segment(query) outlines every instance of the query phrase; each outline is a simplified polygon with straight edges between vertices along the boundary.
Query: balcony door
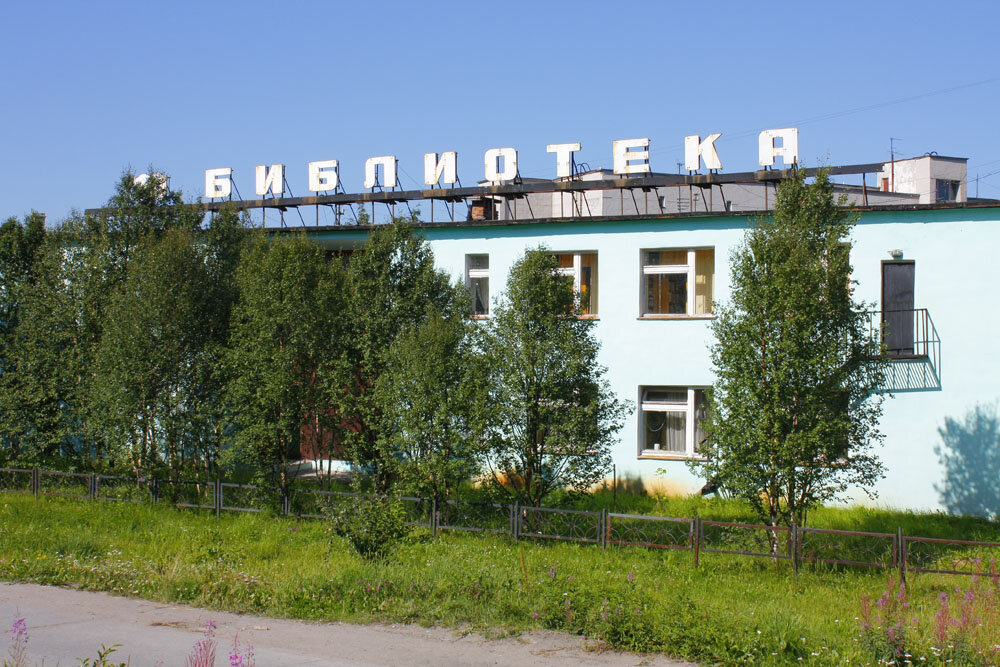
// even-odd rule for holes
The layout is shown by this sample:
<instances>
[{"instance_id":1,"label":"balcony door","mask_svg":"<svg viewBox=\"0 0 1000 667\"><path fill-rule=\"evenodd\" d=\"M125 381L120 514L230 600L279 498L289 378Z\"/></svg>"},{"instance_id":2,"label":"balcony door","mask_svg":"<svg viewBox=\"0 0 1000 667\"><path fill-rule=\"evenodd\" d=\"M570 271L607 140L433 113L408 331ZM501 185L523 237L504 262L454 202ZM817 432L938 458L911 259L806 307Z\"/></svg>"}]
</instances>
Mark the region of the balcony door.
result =
<instances>
[{"instance_id":1,"label":"balcony door","mask_svg":"<svg viewBox=\"0 0 1000 667\"><path fill-rule=\"evenodd\" d=\"M905 357L914 355L914 272L915 266L913 261L887 261L882 263L882 319L887 352L890 357Z\"/></svg>"}]
</instances>

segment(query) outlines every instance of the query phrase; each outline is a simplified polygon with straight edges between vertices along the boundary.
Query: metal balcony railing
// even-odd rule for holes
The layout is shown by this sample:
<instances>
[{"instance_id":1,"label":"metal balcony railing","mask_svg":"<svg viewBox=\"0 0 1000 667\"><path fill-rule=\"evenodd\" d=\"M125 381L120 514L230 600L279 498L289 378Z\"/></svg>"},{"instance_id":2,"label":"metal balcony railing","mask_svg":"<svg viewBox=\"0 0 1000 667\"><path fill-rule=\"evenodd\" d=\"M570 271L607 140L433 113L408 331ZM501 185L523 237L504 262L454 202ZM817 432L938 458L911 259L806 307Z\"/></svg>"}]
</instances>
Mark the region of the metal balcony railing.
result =
<instances>
[{"instance_id":1,"label":"metal balcony railing","mask_svg":"<svg viewBox=\"0 0 1000 667\"><path fill-rule=\"evenodd\" d=\"M894 392L936 390L941 389L941 340L927 308L914 309L877 311L870 313L870 325L891 362L887 375L887 390Z\"/></svg>"}]
</instances>

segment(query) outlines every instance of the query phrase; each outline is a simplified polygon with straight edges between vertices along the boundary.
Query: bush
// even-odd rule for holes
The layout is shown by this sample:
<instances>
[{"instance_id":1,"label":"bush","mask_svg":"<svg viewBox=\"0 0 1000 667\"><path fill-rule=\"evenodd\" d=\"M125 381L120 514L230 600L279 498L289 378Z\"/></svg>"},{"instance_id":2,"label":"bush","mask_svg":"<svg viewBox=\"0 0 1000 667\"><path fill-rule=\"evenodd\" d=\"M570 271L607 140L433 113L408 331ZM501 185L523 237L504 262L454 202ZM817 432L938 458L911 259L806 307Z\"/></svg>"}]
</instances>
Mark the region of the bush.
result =
<instances>
[{"instance_id":1,"label":"bush","mask_svg":"<svg viewBox=\"0 0 1000 667\"><path fill-rule=\"evenodd\" d=\"M409 528L406 524L405 507L397 498L378 496L356 496L352 502L332 507L328 513L333 534L345 538L359 555L368 560L380 560L387 556L398 542L409 534Z\"/></svg>"},{"instance_id":2,"label":"bush","mask_svg":"<svg viewBox=\"0 0 1000 667\"><path fill-rule=\"evenodd\" d=\"M929 664L996 665L1000 652L1000 575L991 562L992 577L972 577L969 589L956 588L953 593L939 592L937 600L922 600L912 606L906 586L890 580L885 591L873 604L868 596L861 599L861 643L879 664L907 662Z\"/></svg>"}]
</instances>

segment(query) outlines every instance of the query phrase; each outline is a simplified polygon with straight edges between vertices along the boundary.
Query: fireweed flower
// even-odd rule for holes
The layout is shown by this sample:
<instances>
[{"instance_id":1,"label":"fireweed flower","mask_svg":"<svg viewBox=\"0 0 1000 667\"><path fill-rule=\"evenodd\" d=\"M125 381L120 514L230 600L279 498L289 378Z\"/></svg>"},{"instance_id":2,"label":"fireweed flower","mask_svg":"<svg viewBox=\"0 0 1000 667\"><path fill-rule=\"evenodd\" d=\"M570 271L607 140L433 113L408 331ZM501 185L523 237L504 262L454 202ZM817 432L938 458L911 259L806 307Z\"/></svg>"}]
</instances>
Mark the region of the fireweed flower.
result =
<instances>
[{"instance_id":1,"label":"fireweed flower","mask_svg":"<svg viewBox=\"0 0 1000 667\"><path fill-rule=\"evenodd\" d=\"M548 575L552 578L555 578L556 574L556 572L554 566L550 566L548 571Z\"/></svg>"},{"instance_id":2,"label":"fireweed flower","mask_svg":"<svg viewBox=\"0 0 1000 667\"><path fill-rule=\"evenodd\" d=\"M630 571L627 576L627 581L631 583L632 582L634 581L634 573Z\"/></svg>"},{"instance_id":3,"label":"fireweed flower","mask_svg":"<svg viewBox=\"0 0 1000 667\"><path fill-rule=\"evenodd\" d=\"M21 617L15 620L10 631L11 640L16 643L19 641L28 642L28 634L26 622L26 618Z\"/></svg>"},{"instance_id":4,"label":"fireweed flower","mask_svg":"<svg viewBox=\"0 0 1000 667\"><path fill-rule=\"evenodd\" d=\"M22 617L15 620L10 631L12 645L9 650L9 654L14 662L10 663L4 661L4 665L10 664L14 667L23 667L27 665L27 658L28 632L26 623L26 619Z\"/></svg>"}]
</instances>

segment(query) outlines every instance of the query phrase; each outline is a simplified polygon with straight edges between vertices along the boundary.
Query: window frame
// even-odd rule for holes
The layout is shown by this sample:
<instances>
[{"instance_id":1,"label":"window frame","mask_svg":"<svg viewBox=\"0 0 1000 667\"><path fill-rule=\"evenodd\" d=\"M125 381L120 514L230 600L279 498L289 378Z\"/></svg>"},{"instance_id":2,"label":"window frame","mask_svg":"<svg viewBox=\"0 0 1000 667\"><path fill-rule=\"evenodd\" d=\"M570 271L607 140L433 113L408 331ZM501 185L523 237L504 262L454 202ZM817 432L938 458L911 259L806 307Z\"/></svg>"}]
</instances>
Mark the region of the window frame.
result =
<instances>
[{"instance_id":1,"label":"window frame","mask_svg":"<svg viewBox=\"0 0 1000 667\"><path fill-rule=\"evenodd\" d=\"M935 179L935 202L957 202L961 185L961 181L952 179ZM946 196L942 199L942 186L946 187L948 191Z\"/></svg>"},{"instance_id":2,"label":"window frame","mask_svg":"<svg viewBox=\"0 0 1000 667\"><path fill-rule=\"evenodd\" d=\"M706 458L697 452L696 436L697 432L698 392L704 395L708 388L707 386L655 385L643 385L639 387L638 404L638 418L637 458L655 460L703 460ZM672 452L661 449L647 449L645 440L646 436L646 412L685 413L685 452ZM647 392L658 391L687 391L687 400L683 403L673 403L644 400ZM704 399L707 408L707 395Z\"/></svg>"},{"instance_id":3,"label":"window frame","mask_svg":"<svg viewBox=\"0 0 1000 667\"><path fill-rule=\"evenodd\" d=\"M475 297L472 292L473 280L485 278L488 282L490 278L489 257L489 253L467 253L465 256L465 280L466 286L472 301L472 315L473 319L485 319L490 317L491 312L490 295L490 291L488 286L485 301L486 310L484 314L476 312L475 303ZM485 269L477 269L471 268L472 257L485 257L487 266Z\"/></svg>"},{"instance_id":4,"label":"window frame","mask_svg":"<svg viewBox=\"0 0 1000 667\"><path fill-rule=\"evenodd\" d=\"M700 247L674 247L644 248L640 249L639 310L639 319L711 319L715 318L714 307L707 313L693 313L697 300L697 251L712 250L713 268L710 278L712 282L710 300L714 305L715 287L714 281L715 246L702 246ZM645 312L648 301L646 277L653 275L687 275L686 302L686 313L659 313ZM646 254L652 252L686 252L686 264L646 264Z\"/></svg>"},{"instance_id":5,"label":"window frame","mask_svg":"<svg viewBox=\"0 0 1000 667\"><path fill-rule=\"evenodd\" d=\"M589 319L597 319L600 313L598 302L600 277L598 251L594 250L565 250L561 251L552 251L552 256L558 260L559 256L573 255L573 267L558 267L556 271L557 275L573 278L573 290L578 300L580 299L583 271L583 255L594 255L594 271L591 277L590 296L590 313L581 314L577 317Z\"/></svg>"}]
</instances>

